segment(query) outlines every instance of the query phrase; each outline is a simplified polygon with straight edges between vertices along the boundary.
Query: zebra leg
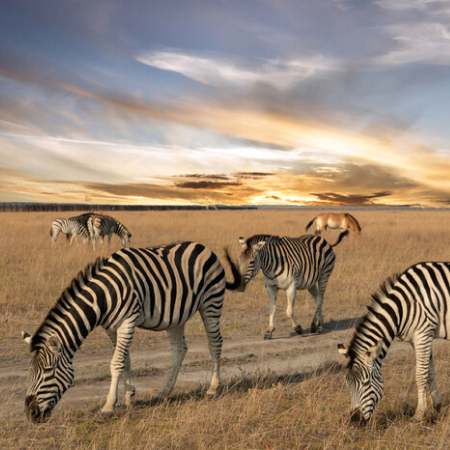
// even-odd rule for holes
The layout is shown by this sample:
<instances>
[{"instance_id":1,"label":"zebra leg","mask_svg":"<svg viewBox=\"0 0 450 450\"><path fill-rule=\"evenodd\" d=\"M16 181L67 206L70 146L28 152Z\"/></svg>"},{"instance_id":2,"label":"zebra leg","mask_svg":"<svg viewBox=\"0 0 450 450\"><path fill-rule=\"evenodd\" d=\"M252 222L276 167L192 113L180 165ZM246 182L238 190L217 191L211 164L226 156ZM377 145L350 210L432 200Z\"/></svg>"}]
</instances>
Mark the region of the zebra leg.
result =
<instances>
[{"instance_id":1,"label":"zebra leg","mask_svg":"<svg viewBox=\"0 0 450 450\"><path fill-rule=\"evenodd\" d=\"M432 347L432 335L421 335L418 341L413 344L415 348L416 358L416 383L418 391L418 402L416 411L413 417L414 421L420 421L422 420L427 407L427 394L426 389L430 382L428 378L429 376ZM431 383L435 384L434 379Z\"/></svg>"},{"instance_id":2,"label":"zebra leg","mask_svg":"<svg viewBox=\"0 0 450 450\"><path fill-rule=\"evenodd\" d=\"M316 308L311 324L311 334L316 332L321 333L323 330L323 326L324 322L322 309L323 299L323 293L318 289L316 285L315 285L308 290L311 295L315 300Z\"/></svg>"},{"instance_id":3,"label":"zebra leg","mask_svg":"<svg viewBox=\"0 0 450 450\"><path fill-rule=\"evenodd\" d=\"M126 366L129 359L129 349L134 334L135 322L135 318L125 320L117 331L117 336L114 354L110 365L111 375L111 383L106 402L101 411L101 415L104 417L110 417L113 415L115 406L118 398L118 386L120 378L124 372Z\"/></svg>"},{"instance_id":4,"label":"zebra leg","mask_svg":"<svg viewBox=\"0 0 450 450\"><path fill-rule=\"evenodd\" d=\"M216 310L212 310L213 316L208 316L208 312L205 310L199 310L206 330L209 351L213 362L213 371L210 386L206 394L214 397L217 393L217 390L220 383L220 362L223 340L220 331L220 311L218 315Z\"/></svg>"},{"instance_id":5,"label":"zebra leg","mask_svg":"<svg viewBox=\"0 0 450 450\"><path fill-rule=\"evenodd\" d=\"M110 246L111 238L113 233L111 231L108 235L108 246Z\"/></svg>"},{"instance_id":6,"label":"zebra leg","mask_svg":"<svg viewBox=\"0 0 450 450\"><path fill-rule=\"evenodd\" d=\"M181 366L183 360L187 352L188 348L185 340L184 331L184 324L176 328L167 331L168 336L170 341L172 357L172 362L170 371L167 377L163 388L161 392L158 396L158 400L168 397L172 391L175 385Z\"/></svg>"},{"instance_id":7,"label":"zebra leg","mask_svg":"<svg viewBox=\"0 0 450 450\"><path fill-rule=\"evenodd\" d=\"M125 404L128 407L132 407L133 399L135 395L135 387L133 383L131 371L131 361L129 351L125 364L123 373ZM115 348L116 347L117 339L117 335L116 331L112 330L107 330L107 333Z\"/></svg>"},{"instance_id":8,"label":"zebra leg","mask_svg":"<svg viewBox=\"0 0 450 450\"><path fill-rule=\"evenodd\" d=\"M433 404L434 409L439 412L440 408L441 408L442 404L441 398L439 394L435 379L435 372L433 360L433 352L431 351L428 370L428 387L432 398Z\"/></svg>"},{"instance_id":9,"label":"zebra leg","mask_svg":"<svg viewBox=\"0 0 450 450\"><path fill-rule=\"evenodd\" d=\"M57 239L60 232L60 230L53 230L52 241L52 246L55 246L56 244Z\"/></svg>"},{"instance_id":10,"label":"zebra leg","mask_svg":"<svg viewBox=\"0 0 450 450\"><path fill-rule=\"evenodd\" d=\"M272 286L269 286L266 282L265 287L265 288L269 298L269 327L267 331L266 331L264 335L264 339L272 339L272 334L275 329L274 324L274 319L276 307L276 303L277 291L276 287Z\"/></svg>"},{"instance_id":11,"label":"zebra leg","mask_svg":"<svg viewBox=\"0 0 450 450\"><path fill-rule=\"evenodd\" d=\"M70 238L69 244L71 245L73 241L76 236L76 234L72 234L71 233ZM69 235L66 236L69 237Z\"/></svg>"},{"instance_id":12,"label":"zebra leg","mask_svg":"<svg viewBox=\"0 0 450 450\"><path fill-rule=\"evenodd\" d=\"M291 320L291 323L292 327L297 334L302 334L302 330L301 326L297 323L294 317L294 305L296 297L296 286L297 285L293 284L287 289L286 293L287 295L287 306L286 313L287 317Z\"/></svg>"}]
</instances>

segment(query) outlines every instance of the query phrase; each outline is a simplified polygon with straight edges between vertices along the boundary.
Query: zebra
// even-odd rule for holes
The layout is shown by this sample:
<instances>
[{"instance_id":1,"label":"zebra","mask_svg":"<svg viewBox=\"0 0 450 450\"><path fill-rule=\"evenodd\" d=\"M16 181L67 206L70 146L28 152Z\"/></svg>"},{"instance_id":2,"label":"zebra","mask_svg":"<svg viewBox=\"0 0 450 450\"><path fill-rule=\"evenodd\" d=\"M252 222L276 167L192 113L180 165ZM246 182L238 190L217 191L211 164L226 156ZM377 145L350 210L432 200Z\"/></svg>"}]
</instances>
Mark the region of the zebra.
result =
<instances>
[{"instance_id":1,"label":"zebra","mask_svg":"<svg viewBox=\"0 0 450 450\"><path fill-rule=\"evenodd\" d=\"M90 237L89 232L86 226L81 223L77 221L72 219L58 218L53 221L50 231L50 235L52 238L52 245L55 245L59 234L62 233L66 235L68 240L70 235L70 244L72 243L77 234L81 234L83 241L84 246L89 243Z\"/></svg>"},{"instance_id":2,"label":"zebra","mask_svg":"<svg viewBox=\"0 0 450 450\"><path fill-rule=\"evenodd\" d=\"M255 277L261 268L265 282L265 288L269 298L269 327L264 335L264 339L271 339L274 329L274 321L277 292L279 288L287 291L287 308L286 313L291 322L294 331L298 334L302 334L302 329L295 319L293 309L297 290L307 289L315 300L316 308L311 325L311 332L322 332L324 322L322 308L325 290L335 262L335 254L329 243L319 236L307 235L295 238L266 235L254 235L246 240L242 237L238 238L243 251L239 257L239 266L243 282L239 289L243 291L251 279Z\"/></svg>"},{"instance_id":3,"label":"zebra","mask_svg":"<svg viewBox=\"0 0 450 450\"><path fill-rule=\"evenodd\" d=\"M101 238L101 243L102 245L104 236L108 235L108 246L110 243L112 234L114 233L118 235L124 247L128 246L130 239L132 236L126 227L116 219L110 216L98 214L92 214L87 221L87 225L94 249L95 249L96 243L99 237Z\"/></svg>"},{"instance_id":4,"label":"zebra","mask_svg":"<svg viewBox=\"0 0 450 450\"><path fill-rule=\"evenodd\" d=\"M209 350L213 363L213 373L207 394L212 396L216 394L220 381L219 374L222 339L219 323L226 289L235 290L241 283L239 270L226 252L226 258L230 265L234 278L233 282L226 282L224 269L216 254L201 244L193 242L180 242L146 248L124 248L114 253L106 259L99 258L78 274L50 311L33 336L23 331L22 336L34 354L31 362L25 407L28 418L35 423L47 418L63 394L73 384L74 374L72 362L75 353L89 333L100 324L104 329L116 348L110 366L112 379L106 402L101 411L103 417L111 417L118 397L118 382L123 373L124 383L125 405L131 406L135 391L131 375L129 349L136 327L157 331L167 330L172 352L172 365L158 400L167 397L173 389L187 349L184 332L186 322L199 310L206 332Z\"/></svg>"},{"instance_id":5,"label":"zebra","mask_svg":"<svg viewBox=\"0 0 450 450\"><path fill-rule=\"evenodd\" d=\"M388 279L372 297L372 302L362 320L357 326L348 347L342 344L338 344L338 351L348 359L346 382L351 394L351 420L365 424L369 420L384 390L381 372L381 365L395 337L410 343L415 350L416 362L416 381L418 392L418 403L413 419L420 421L423 417L427 407L426 386L430 391L434 408L440 410L441 401L435 380L435 373L433 361L432 344L434 338L450 339L450 262L421 262L410 267L400 275Z\"/></svg>"}]
</instances>

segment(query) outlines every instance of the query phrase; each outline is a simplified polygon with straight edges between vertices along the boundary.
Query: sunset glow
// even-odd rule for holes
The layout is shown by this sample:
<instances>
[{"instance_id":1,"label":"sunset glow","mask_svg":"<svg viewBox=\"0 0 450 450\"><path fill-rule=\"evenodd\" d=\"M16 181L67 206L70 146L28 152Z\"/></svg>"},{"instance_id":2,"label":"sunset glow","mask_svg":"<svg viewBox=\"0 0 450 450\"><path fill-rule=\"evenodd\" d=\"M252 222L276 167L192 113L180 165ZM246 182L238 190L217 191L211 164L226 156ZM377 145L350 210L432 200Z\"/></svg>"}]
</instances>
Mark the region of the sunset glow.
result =
<instances>
[{"instance_id":1,"label":"sunset glow","mask_svg":"<svg viewBox=\"0 0 450 450\"><path fill-rule=\"evenodd\" d=\"M218 3L205 1L156 3L143 1L85 4L82 9L69 2L8 2L0 20L0 201L130 204L330 205L351 206L392 205L448 206L450 201L450 129L447 125L450 95L448 86L450 59L450 3L435 0L358 2L349 0L267 2L259 1Z\"/></svg>"}]
</instances>

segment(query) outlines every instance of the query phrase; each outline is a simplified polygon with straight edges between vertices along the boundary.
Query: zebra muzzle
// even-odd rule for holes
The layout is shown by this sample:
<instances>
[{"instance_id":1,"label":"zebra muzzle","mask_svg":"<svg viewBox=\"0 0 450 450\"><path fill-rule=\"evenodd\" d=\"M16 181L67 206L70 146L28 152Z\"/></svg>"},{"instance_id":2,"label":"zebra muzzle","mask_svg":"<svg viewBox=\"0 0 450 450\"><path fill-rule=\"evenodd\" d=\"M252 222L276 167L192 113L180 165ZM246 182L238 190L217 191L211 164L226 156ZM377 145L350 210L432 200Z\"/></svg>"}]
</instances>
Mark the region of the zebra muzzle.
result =
<instances>
[{"instance_id":1,"label":"zebra muzzle","mask_svg":"<svg viewBox=\"0 0 450 450\"><path fill-rule=\"evenodd\" d=\"M44 421L49 418L50 414L50 410L46 410L42 415L37 401L37 397L34 395L30 395L26 397L25 404L25 411L27 416L30 421L35 423Z\"/></svg>"},{"instance_id":2,"label":"zebra muzzle","mask_svg":"<svg viewBox=\"0 0 450 450\"><path fill-rule=\"evenodd\" d=\"M357 424L355 425L365 426L367 422L366 421L363 415L361 410L359 408L352 411L350 419L352 423Z\"/></svg>"}]
</instances>

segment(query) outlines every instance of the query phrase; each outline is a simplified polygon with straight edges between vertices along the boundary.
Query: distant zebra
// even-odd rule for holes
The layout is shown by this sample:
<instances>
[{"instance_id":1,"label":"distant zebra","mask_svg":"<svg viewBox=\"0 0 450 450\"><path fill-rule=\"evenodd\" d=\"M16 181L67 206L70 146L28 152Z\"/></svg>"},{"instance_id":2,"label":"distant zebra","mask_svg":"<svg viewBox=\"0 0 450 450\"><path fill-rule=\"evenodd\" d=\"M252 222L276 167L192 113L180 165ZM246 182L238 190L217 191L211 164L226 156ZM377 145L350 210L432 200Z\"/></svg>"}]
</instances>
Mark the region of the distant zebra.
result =
<instances>
[{"instance_id":1,"label":"distant zebra","mask_svg":"<svg viewBox=\"0 0 450 450\"><path fill-rule=\"evenodd\" d=\"M110 244L112 233L119 235L123 247L128 246L132 235L124 225L114 218L110 216L98 214L92 214L87 221L87 227L95 250L96 243L99 237L100 237L102 245L103 243L104 236L108 236L108 245Z\"/></svg>"},{"instance_id":2,"label":"distant zebra","mask_svg":"<svg viewBox=\"0 0 450 450\"><path fill-rule=\"evenodd\" d=\"M62 233L66 235L68 240L70 235L70 244L72 243L75 237L79 234L82 238L85 245L89 243L90 238L88 229L81 223L75 220L69 219L60 218L54 220L51 227L50 231L50 235L52 238L52 245L55 245L59 234Z\"/></svg>"},{"instance_id":3,"label":"distant zebra","mask_svg":"<svg viewBox=\"0 0 450 450\"><path fill-rule=\"evenodd\" d=\"M347 349L342 343L338 345L339 352L348 358L346 381L351 395L352 420L364 423L370 418L383 393L383 382L381 374L382 362L394 338L398 336L401 340L410 342L415 349L416 361L416 382L418 390L418 405L413 419L421 420L426 409L426 386L430 391L434 407L439 410L441 401L436 384L432 350L432 343L434 338L450 339L450 262L424 262L412 266L396 278L387 280L378 292L373 295L373 301L362 321L357 327Z\"/></svg>"},{"instance_id":4,"label":"distant zebra","mask_svg":"<svg viewBox=\"0 0 450 450\"><path fill-rule=\"evenodd\" d=\"M167 330L172 352L172 366L159 398L167 397L174 387L182 362L187 351L184 332L186 322L199 310L207 334L209 350L213 361L213 374L207 395L215 395L220 382L219 375L222 340L219 324L223 303L225 289L235 290L241 283L239 271L227 254L234 278L233 284L226 281L223 267L216 255L201 244L190 242L181 242L147 248L126 248L116 252L106 259L99 258L78 275L63 293L33 336L22 331L23 336L34 354L31 364L25 407L28 418L34 422L47 418L63 394L73 384L74 374L72 364L73 356L89 333L99 324L103 327L116 348L111 363L112 380L106 403L101 411L103 416L112 416L117 399L119 378L124 375L125 405L130 406L135 389L131 378L129 349L136 327L157 331Z\"/></svg>"},{"instance_id":5,"label":"distant zebra","mask_svg":"<svg viewBox=\"0 0 450 450\"><path fill-rule=\"evenodd\" d=\"M307 289L315 300L316 310L311 325L311 332L322 332L324 322L322 308L325 290L335 262L335 253L329 244L320 236L306 235L296 238L265 235L256 235L245 240L242 236L238 239L243 250L239 258L240 273L243 278L242 290L257 274L261 268L265 282L265 288L269 298L269 327L264 336L265 339L271 339L274 329L274 320L277 292L279 288L287 291L287 308L286 312L296 333L301 334L303 330L294 317L294 304L297 290Z\"/></svg>"}]
</instances>

